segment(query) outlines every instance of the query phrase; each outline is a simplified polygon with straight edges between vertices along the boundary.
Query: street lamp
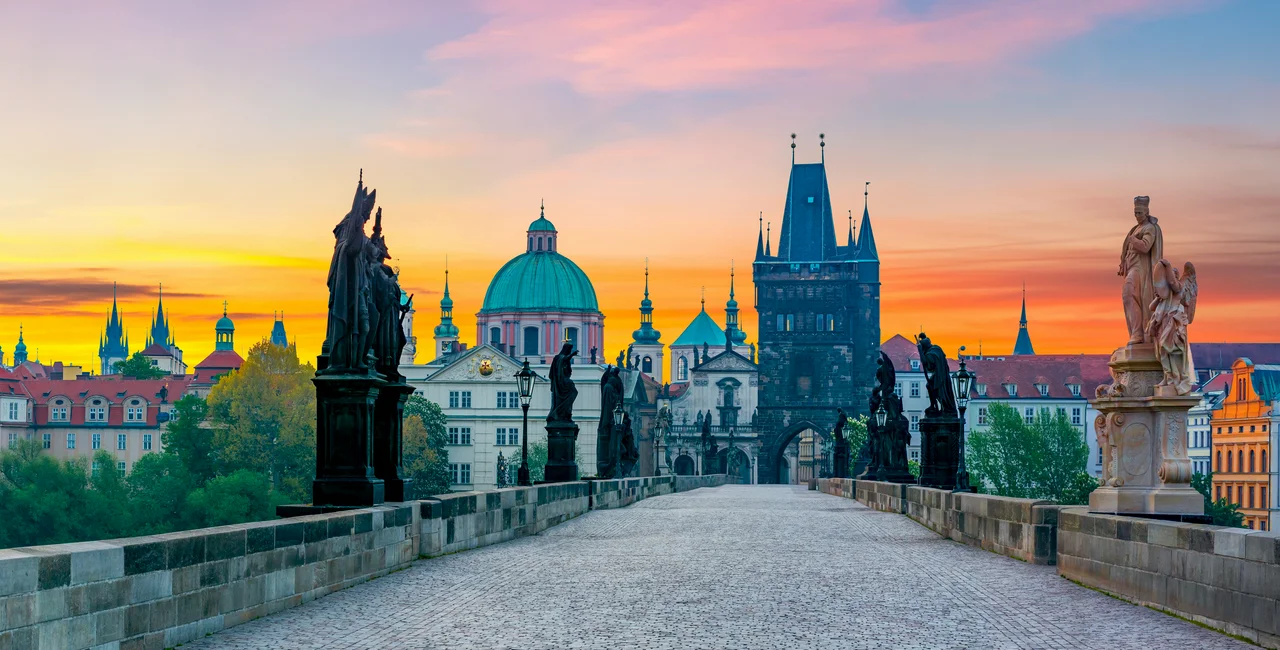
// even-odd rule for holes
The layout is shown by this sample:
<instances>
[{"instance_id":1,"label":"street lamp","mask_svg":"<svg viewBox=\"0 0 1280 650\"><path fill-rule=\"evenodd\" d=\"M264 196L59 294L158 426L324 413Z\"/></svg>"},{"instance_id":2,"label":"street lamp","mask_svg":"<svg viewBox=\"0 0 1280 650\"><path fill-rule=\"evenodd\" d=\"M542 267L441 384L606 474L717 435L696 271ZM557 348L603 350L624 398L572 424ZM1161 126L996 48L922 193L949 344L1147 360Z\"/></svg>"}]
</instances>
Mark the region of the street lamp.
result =
<instances>
[{"instance_id":1,"label":"street lamp","mask_svg":"<svg viewBox=\"0 0 1280 650\"><path fill-rule=\"evenodd\" d=\"M624 421L624 414L622 400L619 399L613 412L613 435L610 441L610 454L612 461L612 473L615 475L607 478L618 478L621 472L621 441L623 433L622 428Z\"/></svg>"},{"instance_id":2,"label":"street lamp","mask_svg":"<svg viewBox=\"0 0 1280 650\"><path fill-rule=\"evenodd\" d=\"M528 464L528 413L533 390L533 386L536 375L530 370L529 363L526 359L520 371L515 374L523 415L522 454L521 465L518 471L518 486L531 486L530 472Z\"/></svg>"},{"instance_id":3,"label":"street lamp","mask_svg":"<svg viewBox=\"0 0 1280 650\"><path fill-rule=\"evenodd\" d=\"M956 478L956 488L952 491L958 493L967 492L974 492L965 463L965 413L970 397L970 390L976 375L967 370L963 354L965 347L960 346L961 357L959 369L954 376L954 381L960 425L959 454Z\"/></svg>"}]
</instances>

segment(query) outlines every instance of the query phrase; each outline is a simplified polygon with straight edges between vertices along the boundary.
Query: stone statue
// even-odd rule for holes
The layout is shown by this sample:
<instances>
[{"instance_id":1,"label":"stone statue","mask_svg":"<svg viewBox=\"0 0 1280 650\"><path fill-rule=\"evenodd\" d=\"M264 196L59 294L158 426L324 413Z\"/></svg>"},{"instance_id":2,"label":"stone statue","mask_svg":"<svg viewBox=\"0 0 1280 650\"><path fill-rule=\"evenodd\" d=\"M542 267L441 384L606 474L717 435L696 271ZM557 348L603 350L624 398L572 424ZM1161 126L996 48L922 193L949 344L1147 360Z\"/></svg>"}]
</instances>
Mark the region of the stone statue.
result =
<instances>
[{"instance_id":1,"label":"stone statue","mask_svg":"<svg viewBox=\"0 0 1280 650\"><path fill-rule=\"evenodd\" d=\"M371 241L376 252L377 265L371 268L371 293L372 345L378 372L394 382L400 377L398 370L400 355L407 342L402 325L403 312L400 303L401 292L395 270L385 262L391 258L382 231L382 209L378 207Z\"/></svg>"},{"instance_id":2,"label":"stone statue","mask_svg":"<svg viewBox=\"0 0 1280 650\"><path fill-rule=\"evenodd\" d=\"M369 374L371 370L370 356L371 342L371 283L374 267L381 263L381 252L365 234L364 227L370 216L376 200L376 191L367 191L360 178L351 209L334 229L335 245L327 281L329 295L326 338L323 348L328 360L327 365L319 374Z\"/></svg>"},{"instance_id":3,"label":"stone statue","mask_svg":"<svg viewBox=\"0 0 1280 650\"><path fill-rule=\"evenodd\" d=\"M1189 395L1198 382L1188 341L1187 326L1193 321L1198 293L1198 283L1194 266L1189 261L1185 264L1181 276L1168 260L1160 259L1153 268L1152 273L1155 297L1149 306L1151 316L1145 332L1148 342L1154 343L1156 355L1163 369L1163 379L1156 387L1172 386L1178 395Z\"/></svg>"},{"instance_id":4,"label":"stone statue","mask_svg":"<svg viewBox=\"0 0 1280 650\"><path fill-rule=\"evenodd\" d=\"M705 342L704 343L702 355L701 362L706 363L709 359L709 344Z\"/></svg>"},{"instance_id":5,"label":"stone statue","mask_svg":"<svg viewBox=\"0 0 1280 650\"><path fill-rule=\"evenodd\" d=\"M896 386L896 371L890 358L882 351L877 361L877 368L875 376L876 380L876 387L880 389L882 395L895 392Z\"/></svg>"},{"instance_id":6,"label":"stone statue","mask_svg":"<svg viewBox=\"0 0 1280 650\"><path fill-rule=\"evenodd\" d=\"M597 431L597 475L601 477L612 477L618 461L618 439L613 420L615 410L621 405L623 397L623 389L619 368L610 366L605 369L600 381L601 397L601 408Z\"/></svg>"},{"instance_id":7,"label":"stone statue","mask_svg":"<svg viewBox=\"0 0 1280 650\"><path fill-rule=\"evenodd\" d=\"M927 416L956 416L958 411L947 358L942 349L931 341L923 331L916 340L926 381L926 386L931 405L926 410ZM886 390L893 392L893 386L889 386Z\"/></svg>"},{"instance_id":8,"label":"stone statue","mask_svg":"<svg viewBox=\"0 0 1280 650\"><path fill-rule=\"evenodd\" d=\"M597 363L596 358L597 360L597 348L593 346L590 350L590 363L593 365Z\"/></svg>"},{"instance_id":9,"label":"stone statue","mask_svg":"<svg viewBox=\"0 0 1280 650\"><path fill-rule=\"evenodd\" d=\"M833 476L837 478L849 478L850 450L849 442L845 437L843 432L849 418L842 408L838 408L836 419L832 433L834 441L833 462Z\"/></svg>"},{"instance_id":10,"label":"stone statue","mask_svg":"<svg viewBox=\"0 0 1280 650\"><path fill-rule=\"evenodd\" d=\"M618 447L620 455L617 477L621 478L631 475L639 459L639 452L633 430L632 421L629 414L624 414L620 438Z\"/></svg>"},{"instance_id":11,"label":"stone statue","mask_svg":"<svg viewBox=\"0 0 1280 650\"><path fill-rule=\"evenodd\" d=\"M549 382L552 395L552 404L547 417L547 422L571 423L573 406L578 392L571 378L572 372L572 358L578 354L571 342L565 342L560 352L553 358L549 371Z\"/></svg>"},{"instance_id":12,"label":"stone statue","mask_svg":"<svg viewBox=\"0 0 1280 650\"><path fill-rule=\"evenodd\" d=\"M1122 297L1125 316L1130 338L1129 344L1148 343L1147 330L1155 298L1155 292L1152 272L1156 263L1163 258L1163 241L1161 229L1156 219L1149 214L1150 197L1139 196L1134 198L1134 213L1137 223L1129 231L1124 240L1118 274L1125 278L1122 290Z\"/></svg>"}]
</instances>

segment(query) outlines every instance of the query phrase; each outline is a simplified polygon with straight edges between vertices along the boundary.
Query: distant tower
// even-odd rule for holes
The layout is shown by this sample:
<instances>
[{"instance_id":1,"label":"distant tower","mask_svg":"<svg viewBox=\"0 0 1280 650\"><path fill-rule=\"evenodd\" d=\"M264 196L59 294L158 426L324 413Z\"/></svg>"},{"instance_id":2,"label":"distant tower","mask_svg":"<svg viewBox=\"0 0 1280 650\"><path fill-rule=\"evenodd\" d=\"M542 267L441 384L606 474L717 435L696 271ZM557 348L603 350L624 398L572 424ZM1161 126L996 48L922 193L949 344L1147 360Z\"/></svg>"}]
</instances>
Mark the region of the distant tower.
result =
<instances>
[{"instance_id":1,"label":"distant tower","mask_svg":"<svg viewBox=\"0 0 1280 650\"><path fill-rule=\"evenodd\" d=\"M153 318L143 355L149 359L163 370L171 374L185 374L186 366L183 360L183 352L175 343L168 315L163 304L163 288L160 284L158 303Z\"/></svg>"},{"instance_id":2,"label":"distant tower","mask_svg":"<svg viewBox=\"0 0 1280 650\"><path fill-rule=\"evenodd\" d=\"M1019 329L1013 351L1013 356L1032 355L1036 355L1028 331L1028 323L1026 313L1026 295L1024 286L1023 291L1021 316Z\"/></svg>"},{"instance_id":3,"label":"distant tower","mask_svg":"<svg viewBox=\"0 0 1280 650\"><path fill-rule=\"evenodd\" d=\"M215 351L225 350L230 351L234 351L234 335L235 327L233 322L227 315L227 302L224 300L224 309L222 317L215 323Z\"/></svg>"},{"instance_id":4,"label":"distant tower","mask_svg":"<svg viewBox=\"0 0 1280 650\"><path fill-rule=\"evenodd\" d=\"M453 322L453 302L450 296L448 280L448 270L446 265L445 274L445 282L443 296L440 302L441 318L440 324L435 327L433 331L435 346L435 358L438 359L452 350L459 337L459 329Z\"/></svg>"},{"instance_id":5,"label":"distant tower","mask_svg":"<svg viewBox=\"0 0 1280 650\"><path fill-rule=\"evenodd\" d=\"M757 298L760 384L757 426L762 446L758 462L759 483L776 483L784 478L785 450L807 430L829 431L838 407L851 415L866 414L880 341L880 294L879 261L864 190L864 212L855 250L838 245L824 162L796 163L793 156L776 256L769 254L769 240L765 239L765 252L752 265Z\"/></svg>"},{"instance_id":6,"label":"distant tower","mask_svg":"<svg viewBox=\"0 0 1280 650\"><path fill-rule=\"evenodd\" d=\"M100 374L106 375L115 374L114 366L116 362L126 360L129 356L129 345L119 312L116 286L113 282L113 305L104 332L100 338L100 347L99 351L100 363Z\"/></svg>"},{"instance_id":7,"label":"distant tower","mask_svg":"<svg viewBox=\"0 0 1280 650\"><path fill-rule=\"evenodd\" d=\"M400 364L405 365L410 365L414 364L416 356L416 345L417 339L413 332L413 323L416 310L411 297L401 288L401 293L400 304L402 309L407 307L407 311L402 322L403 332L406 342L405 346L401 353Z\"/></svg>"},{"instance_id":8,"label":"distant tower","mask_svg":"<svg viewBox=\"0 0 1280 650\"><path fill-rule=\"evenodd\" d=\"M28 360L27 347L24 341L23 332L23 327L20 323L20 332L18 340L14 350L14 355L13 366L16 367L24 363Z\"/></svg>"},{"instance_id":9,"label":"distant tower","mask_svg":"<svg viewBox=\"0 0 1280 650\"><path fill-rule=\"evenodd\" d=\"M725 309L726 317L726 323L725 334L726 338L725 349L731 351L736 347L741 347L745 345L747 335L741 328L739 324L739 310L738 303L735 298L735 272L731 264L731 282L729 296Z\"/></svg>"},{"instance_id":10,"label":"distant tower","mask_svg":"<svg viewBox=\"0 0 1280 650\"><path fill-rule=\"evenodd\" d=\"M653 328L653 304L649 297L649 273L648 262L646 259L644 297L640 303L640 327L633 332L632 354L640 358L639 368L642 372L659 382L663 382L663 345L660 340L661 332Z\"/></svg>"},{"instance_id":11,"label":"distant tower","mask_svg":"<svg viewBox=\"0 0 1280 650\"><path fill-rule=\"evenodd\" d=\"M272 345L279 347L288 347L289 344L283 321L283 314L273 312L274 321L270 338Z\"/></svg>"},{"instance_id":12,"label":"distant tower","mask_svg":"<svg viewBox=\"0 0 1280 650\"><path fill-rule=\"evenodd\" d=\"M4 347L0 346L0 367L5 367L4 358L4 353L3 348Z\"/></svg>"}]
</instances>

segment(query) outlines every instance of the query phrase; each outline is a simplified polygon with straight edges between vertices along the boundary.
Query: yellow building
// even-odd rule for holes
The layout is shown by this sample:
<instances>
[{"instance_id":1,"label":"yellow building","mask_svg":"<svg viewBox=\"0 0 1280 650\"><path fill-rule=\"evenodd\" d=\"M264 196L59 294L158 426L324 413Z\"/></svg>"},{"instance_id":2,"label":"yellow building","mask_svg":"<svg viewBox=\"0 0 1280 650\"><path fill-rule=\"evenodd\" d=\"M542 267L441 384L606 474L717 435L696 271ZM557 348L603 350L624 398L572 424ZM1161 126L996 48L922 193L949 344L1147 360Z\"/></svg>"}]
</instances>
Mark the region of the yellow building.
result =
<instances>
[{"instance_id":1,"label":"yellow building","mask_svg":"<svg viewBox=\"0 0 1280 650\"><path fill-rule=\"evenodd\" d=\"M1270 515L1275 497L1271 488L1270 471L1273 455L1271 444L1271 401L1275 396L1275 375L1280 373L1280 366L1257 366L1247 358L1240 358L1232 364L1232 378L1227 395L1212 418L1213 468L1213 499L1223 498L1239 506L1246 526L1258 530L1270 530Z\"/></svg>"}]
</instances>

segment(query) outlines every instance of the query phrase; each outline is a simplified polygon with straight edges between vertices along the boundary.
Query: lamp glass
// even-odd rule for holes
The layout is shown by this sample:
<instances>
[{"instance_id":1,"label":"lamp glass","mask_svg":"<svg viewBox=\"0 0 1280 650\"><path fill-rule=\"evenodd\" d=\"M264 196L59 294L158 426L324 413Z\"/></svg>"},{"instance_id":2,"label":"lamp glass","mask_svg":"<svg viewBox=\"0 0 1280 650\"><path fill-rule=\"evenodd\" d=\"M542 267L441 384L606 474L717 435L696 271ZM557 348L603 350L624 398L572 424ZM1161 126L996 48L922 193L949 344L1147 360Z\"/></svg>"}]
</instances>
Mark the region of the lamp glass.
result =
<instances>
[{"instance_id":1,"label":"lamp glass","mask_svg":"<svg viewBox=\"0 0 1280 650\"><path fill-rule=\"evenodd\" d=\"M527 406L531 400L535 375L530 369L527 361L525 361L523 367L515 376L517 380L518 390L522 406Z\"/></svg>"},{"instance_id":2,"label":"lamp glass","mask_svg":"<svg viewBox=\"0 0 1280 650\"><path fill-rule=\"evenodd\" d=\"M887 412L882 404L880 405L877 410L875 414L877 425L880 427L884 427L886 423L887 419Z\"/></svg>"},{"instance_id":3,"label":"lamp glass","mask_svg":"<svg viewBox=\"0 0 1280 650\"><path fill-rule=\"evenodd\" d=\"M613 418L615 426L620 426L623 424L624 414L621 402L620 400L613 413Z\"/></svg>"}]
</instances>

